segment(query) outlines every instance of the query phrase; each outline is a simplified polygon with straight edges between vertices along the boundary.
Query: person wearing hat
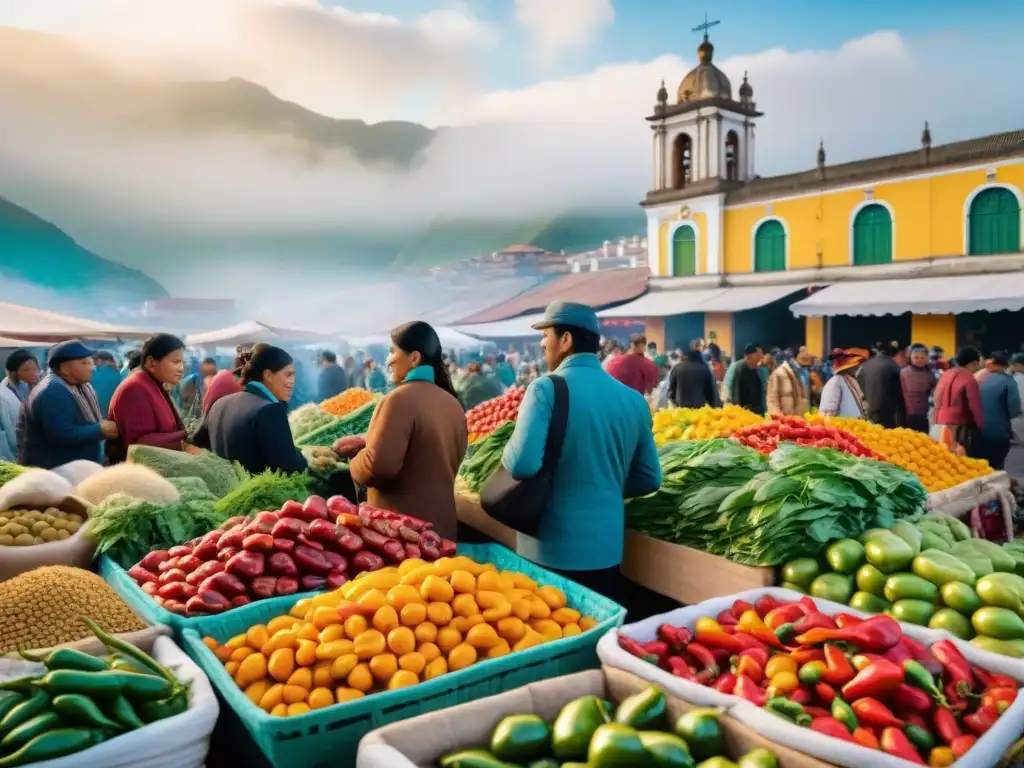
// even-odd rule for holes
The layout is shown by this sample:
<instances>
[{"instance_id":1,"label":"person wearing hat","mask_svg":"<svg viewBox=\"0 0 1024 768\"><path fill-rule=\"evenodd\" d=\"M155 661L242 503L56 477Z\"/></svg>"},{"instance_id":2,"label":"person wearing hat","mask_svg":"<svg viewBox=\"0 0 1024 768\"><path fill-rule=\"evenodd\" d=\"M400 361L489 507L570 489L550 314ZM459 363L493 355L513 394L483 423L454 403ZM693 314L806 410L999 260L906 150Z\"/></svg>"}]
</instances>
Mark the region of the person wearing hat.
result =
<instances>
[{"instance_id":1,"label":"person wearing hat","mask_svg":"<svg viewBox=\"0 0 1024 768\"><path fill-rule=\"evenodd\" d=\"M22 406L39 379L39 366L35 357L28 350L20 349L9 354L5 362L6 376L0 384L0 458L10 461L17 461L19 440L18 427Z\"/></svg>"},{"instance_id":2,"label":"person wearing hat","mask_svg":"<svg viewBox=\"0 0 1024 768\"><path fill-rule=\"evenodd\" d=\"M832 375L825 384L822 390L819 411L823 416L829 417L864 418L864 397L856 377L857 370L869 357L868 351L860 348L834 350L829 357L832 371Z\"/></svg>"},{"instance_id":3,"label":"person wearing hat","mask_svg":"<svg viewBox=\"0 0 1024 768\"><path fill-rule=\"evenodd\" d=\"M23 465L50 469L75 460L86 460L101 463L103 459L103 440L118 438L117 424L103 418L97 396L90 383L93 375L93 351L80 341L72 340L55 345L48 354L49 373L32 391L22 411L22 437L18 461Z\"/></svg>"},{"instance_id":4,"label":"person wearing hat","mask_svg":"<svg viewBox=\"0 0 1024 768\"><path fill-rule=\"evenodd\" d=\"M611 359L605 363L605 370L616 380L645 396L649 395L659 383L660 376L658 366L646 356L647 344L644 334L637 333L630 337L630 350Z\"/></svg>"},{"instance_id":5,"label":"person wearing hat","mask_svg":"<svg viewBox=\"0 0 1024 768\"><path fill-rule=\"evenodd\" d=\"M307 470L308 462L294 444L287 418L287 406L295 387L295 366L292 357L284 349L266 344L258 344L253 347L240 372L243 391L221 397L212 405L195 439L197 445L207 448L228 461L236 461L252 475L271 470L293 473Z\"/></svg>"},{"instance_id":6,"label":"person wearing hat","mask_svg":"<svg viewBox=\"0 0 1024 768\"><path fill-rule=\"evenodd\" d=\"M642 395L608 376L599 362L600 328L595 310L583 304L559 301L548 306L542 320L532 327L543 332L541 347L550 372L563 378L568 390L568 415L562 451L555 469L548 505L542 516L537 538L518 534L518 553L616 600L621 588L619 569L623 553L625 522L624 499L654 492L661 486L662 472L653 437L650 407ZM521 404L514 432L502 455L502 467L515 479L533 478L541 469L554 406L555 386L550 376L542 376L530 385Z\"/></svg>"},{"instance_id":7,"label":"person wearing hat","mask_svg":"<svg viewBox=\"0 0 1024 768\"><path fill-rule=\"evenodd\" d=\"M929 364L927 347L921 344L913 344L910 349L910 363L902 369L900 375L901 387L905 406L907 427L923 433L929 433L929 418L930 398L937 385L937 380Z\"/></svg>"},{"instance_id":8,"label":"person wearing hat","mask_svg":"<svg viewBox=\"0 0 1024 768\"><path fill-rule=\"evenodd\" d=\"M866 415L869 420L886 428L895 428L903 425L905 421L905 408L899 366L895 359L902 349L901 345L895 341L877 345L879 352L861 365L858 375L858 379L865 401Z\"/></svg>"}]
</instances>

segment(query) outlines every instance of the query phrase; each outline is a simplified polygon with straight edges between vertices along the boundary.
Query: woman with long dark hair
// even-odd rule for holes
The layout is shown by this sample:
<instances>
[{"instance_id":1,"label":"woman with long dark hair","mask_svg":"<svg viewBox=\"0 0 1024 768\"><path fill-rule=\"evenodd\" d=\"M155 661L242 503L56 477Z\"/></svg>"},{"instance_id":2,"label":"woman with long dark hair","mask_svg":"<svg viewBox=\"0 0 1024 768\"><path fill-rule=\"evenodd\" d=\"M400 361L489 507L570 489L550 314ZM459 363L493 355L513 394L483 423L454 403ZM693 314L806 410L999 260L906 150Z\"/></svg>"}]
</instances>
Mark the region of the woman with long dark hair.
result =
<instances>
[{"instance_id":1,"label":"woman with long dark hair","mask_svg":"<svg viewBox=\"0 0 1024 768\"><path fill-rule=\"evenodd\" d=\"M287 417L287 405L295 388L295 365L291 356L281 348L266 344L257 344L246 354L240 373L240 381L243 391L221 397L212 406L196 439L197 443L230 461L237 461L250 473L257 474L270 469L293 473L305 470L308 463L293 443Z\"/></svg>"},{"instance_id":2,"label":"woman with long dark hair","mask_svg":"<svg viewBox=\"0 0 1024 768\"><path fill-rule=\"evenodd\" d=\"M118 425L119 437L106 442L107 458L113 463L125 461L129 447L136 443L176 450L194 450L185 443L187 434L180 415L171 398L171 392L183 377L185 344L178 337L161 333L150 337L143 346L140 357L140 366L119 385L110 401L108 417Z\"/></svg>"},{"instance_id":3,"label":"woman with long dark hair","mask_svg":"<svg viewBox=\"0 0 1024 768\"><path fill-rule=\"evenodd\" d=\"M344 440L338 442L336 450L349 455L358 449L350 465L351 477L357 484L368 487L370 504L428 520L442 537L455 539L457 527L454 487L457 470L466 452L468 436L465 412L452 384L437 333L428 323L416 321L395 328L391 334L391 348L387 364L396 387L378 405L363 446Z\"/></svg>"}]
</instances>

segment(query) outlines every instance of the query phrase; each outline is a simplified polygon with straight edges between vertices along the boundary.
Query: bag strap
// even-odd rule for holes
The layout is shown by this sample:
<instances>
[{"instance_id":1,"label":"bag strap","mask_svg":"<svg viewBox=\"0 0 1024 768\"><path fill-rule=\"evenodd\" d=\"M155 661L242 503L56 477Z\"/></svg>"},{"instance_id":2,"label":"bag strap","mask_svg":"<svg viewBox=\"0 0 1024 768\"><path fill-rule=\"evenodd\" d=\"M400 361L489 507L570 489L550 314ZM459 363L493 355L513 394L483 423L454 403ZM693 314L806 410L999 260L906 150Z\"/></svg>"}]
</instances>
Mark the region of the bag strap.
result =
<instances>
[{"instance_id":1,"label":"bag strap","mask_svg":"<svg viewBox=\"0 0 1024 768\"><path fill-rule=\"evenodd\" d=\"M557 466L561 456L567 424L569 405L569 394L567 385L563 377L551 373L549 377L554 387L554 400L551 419L546 440L545 451L541 470L552 473Z\"/></svg>"}]
</instances>

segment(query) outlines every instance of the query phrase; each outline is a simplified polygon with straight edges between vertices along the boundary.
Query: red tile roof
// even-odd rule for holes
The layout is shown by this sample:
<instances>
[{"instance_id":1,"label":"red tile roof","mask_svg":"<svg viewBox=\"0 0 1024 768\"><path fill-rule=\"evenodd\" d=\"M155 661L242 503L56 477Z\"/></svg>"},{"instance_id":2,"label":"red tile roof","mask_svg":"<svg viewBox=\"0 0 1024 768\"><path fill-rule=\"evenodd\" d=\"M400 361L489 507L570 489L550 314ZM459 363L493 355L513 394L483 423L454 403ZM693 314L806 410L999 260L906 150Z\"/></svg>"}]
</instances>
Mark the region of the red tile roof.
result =
<instances>
[{"instance_id":1,"label":"red tile roof","mask_svg":"<svg viewBox=\"0 0 1024 768\"><path fill-rule=\"evenodd\" d=\"M587 304L597 309L631 300L643 294L646 290L650 273L647 267L575 273L564 276L525 292L511 299L457 321L454 325L465 325L495 322L542 310L550 303L557 300L572 301Z\"/></svg>"}]
</instances>

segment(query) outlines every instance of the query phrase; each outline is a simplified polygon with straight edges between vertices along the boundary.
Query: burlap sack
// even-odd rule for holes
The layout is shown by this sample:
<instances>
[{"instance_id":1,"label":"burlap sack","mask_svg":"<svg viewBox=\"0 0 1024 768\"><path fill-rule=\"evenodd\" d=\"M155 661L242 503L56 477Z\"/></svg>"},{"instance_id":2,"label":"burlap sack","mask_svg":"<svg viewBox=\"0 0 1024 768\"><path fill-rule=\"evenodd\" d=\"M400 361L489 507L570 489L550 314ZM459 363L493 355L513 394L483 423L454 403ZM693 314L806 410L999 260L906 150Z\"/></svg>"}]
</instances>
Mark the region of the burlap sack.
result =
<instances>
[{"instance_id":1,"label":"burlap sack","mask_svg":"<svg viewBox=\"0 0 1024 768\"><path fill-rule=\"evenodd\" d=\"M0 546L0 581L11 578L19 574L42 566L61 565L88 568L94 556L96 544L88 534L90 509L87 503L75 496L68 496L57 503L42 505L20 505L14 508L44 508L52 506L66 512L72 512L86 518L86 523L80 527L78 531L63 541L56 541L38 545L22 547L16 546Z\"/></svg>"}]
</instances>

